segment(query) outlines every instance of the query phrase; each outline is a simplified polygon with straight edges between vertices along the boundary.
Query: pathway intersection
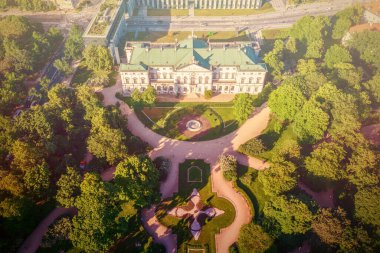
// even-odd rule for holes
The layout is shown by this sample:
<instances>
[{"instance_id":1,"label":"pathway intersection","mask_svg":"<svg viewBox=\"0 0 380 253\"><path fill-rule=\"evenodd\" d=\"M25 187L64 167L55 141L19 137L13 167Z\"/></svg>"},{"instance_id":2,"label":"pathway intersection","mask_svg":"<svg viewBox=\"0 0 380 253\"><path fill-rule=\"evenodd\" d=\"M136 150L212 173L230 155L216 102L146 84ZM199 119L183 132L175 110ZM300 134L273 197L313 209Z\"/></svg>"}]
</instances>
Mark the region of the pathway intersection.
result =
<instances>
[{"instance_id":1,"label":"pathway intersection","mask_svg":"<svg viewBox=\"0 0 380 253\"><path fill-rule=\"evenodd\" d=\"M142 122L138 119L134 111L129 107L125 103L121 102L120 108L123 114L127 116L128 120L128 127L132 134L138 136L143 140L150 144L154 149L148 155L153 159L159 156L163 156L169 158L172 163L172 168L166 181L161 184L160 190L163 199L171 197L174 193L178 192L178 182L179 164L183 162L187 159L202 159L211 165L211 175L212 191L217 193L217 197L224 197L234 205L236 213L235 220L227 227L223 229L216 236L216 247L218 253L227 253L229 247L237 240L241 226L250 222L252 215L250 208L244 197L239 194L233 187L232 183L225 180L219 166L219 156L222 154L231 154L235 156L240 164L246 165L259 170L267 168L269 164L256 158L248 157L237 152L238 147L246 141L259 135L266 127L269 121L270 111L266 105L256 109L252 116L237 130L225 136L214 140L197 142L179 141L162 136L145 127ZM160 224L154 214L155 207L143 212L143 220L144 226L157 242L163 244L168 252L176 252L176 240L169 229ZM118 101L114 94L121 89L116 85L101 91L104 96L104 105L109 105L114 104Z\"/></svg>"},{"instance_id":2,"label":"pathway intersection","mask_svg":"<svg viewBox=\"0 0 380 253\"><path fill-rule=\"evenodd\" d=\"M148 155L153 159L159 156L164 156L171 159L172 167L167 180L161 184L160 190L163 199L170 197L178 190L178 174L179 164L183 162L187 159L202 159L211 165L211 175L212 191L217 193L217 196L225 198L231 202L235 207L236 215L234 221L227 227L222 229L216 236L216 251L219 253L227 253L229 247L237 240L241 226L250 222L252 218L252 214L249 206L244 197L234 189L232 183L225 180L218 164L218 158L221 154L226 153L235 155L239 163L261 170L267 168L269 164L258 159L246 156L236 152L239 146L248 140L257 136L265 129L269 121L270 111L268 107L257 108L251 117L237 130L225 136L215 140L196 142L189 142L176 140L161 136L143 125L136 116L135 112L124 103L116 98L115 94L121 90L120 84L105 89L101 91L104 96L104 105L110 105L119 102L122 113L128 118L128 128L132 133L148 143L154 148ZM164 245L168 253L172 253L176 252L177 246L177 239L170 229L160 224L155 215L155 205L149 209L142 210L142 222L144 227L157 243ZM75 214L75 208L56 208L45 218L24 242L17 252L24 253L36 252L47 229L56 219L62 216ZM111 167L103 172L101 176L104 181L108 181L112 180L115 167Z\"/></svg>"}]
</instances>

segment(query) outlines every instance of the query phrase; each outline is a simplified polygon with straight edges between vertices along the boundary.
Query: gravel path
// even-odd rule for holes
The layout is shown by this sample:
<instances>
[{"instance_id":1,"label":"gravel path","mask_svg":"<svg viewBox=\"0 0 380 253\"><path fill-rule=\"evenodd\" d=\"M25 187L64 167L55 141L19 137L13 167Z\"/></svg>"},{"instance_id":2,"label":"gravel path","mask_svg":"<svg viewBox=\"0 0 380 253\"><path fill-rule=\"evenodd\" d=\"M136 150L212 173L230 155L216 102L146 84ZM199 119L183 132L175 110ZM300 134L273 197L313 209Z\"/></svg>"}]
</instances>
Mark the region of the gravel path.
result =
<instances>
[{"instance_id":1,"label":"gravel path","mask_svg":"<svg viewBox=\"0 0 380 253\"><path fill-rule=\"evenodd\" d=\"M43 236L47 231L49 226L58 218L65 215L75 215L76 213L76 209L74 208L66 208L60 207L55 209L48 215L48 216L43 219L33 232L29 235L20 248L19 247L18 253L27 253L36 252L39 247L42 240Z\"/></svg>"},{"instance_id":2,"label":"gravel path","mask_svg":"<svg viewBox=\"0 0 380 253\"><path fill-rule=\"evenodd\" d=\"M138 119L134 111L121 101L121 109L124 115L128 116L128 128L134 134L150 144L154 148L149 154L152 159L159 156L164 156L171 159L172 167L167 180L161 184L160 191L163 198L171 197L173 193L178 192L178 165L188 159L202 159L211 164L211 175L212 189L219 197L223 197L229 200L234 206L236 211L236 215L232 224L222 230L216 236L216 247L218 253L227 253L229 246L237 240L241 226L248 223L252 218L252 214L246 201L233 187L231 183L225 180L218 164L218 158L221 154L226 153L235 155L240 163L260 170L268 167L269 164L256 158L248 157L236 152L237 148L246 141L259 135L267 127L270 112L268 107L264 106L256 110L251 117L237 130L225 136L215 140L198 142L189 142L170 139L159 135L143 125ZM172 234L171 230L160 224L154 214L155 207L142 210L142 221L145 228L157 243L164 245L168 253L176 253L177 245L176 235ZM56 208L45 218L25 241L18 251L20 253L25 253L36 252L47 229L57 218L63 215L71 215L75 214L75 208ZM115 97L115 93L122 91L119 84L103 90L104 99L103 101L105 105L109 105L114 104L118 101ZM101 175L104 181L108 181L112 179L115 166L104 171Z\"/></svg>"},{"instance_id":3,"label":"gravel path","mask_svg":"<svg viewBox=\"0 0 380 253\"><path fill-rule=\"evenodd\" d=\"M270 111L268 107L264 106L256 109L252 116L237 130L216 140L196 142L192 142L175 140L159 135L143 125L137 117L133 110L123 103L121 103L121 109L124 115L128 116L128 128L134 135L138 136L148 143L154 148L149 154L152 159L159 156L164 156L172 160L172 168L166 181L161 184L160 190L163 198L171 197L173 193L178 192L178 165L188 159L202 159L211 164L211 173L212 189L219 197L223 197L227 199L234 205L236 212L236 217L232 224L222 230L216 236L216 245L218 253L227 253L229 246L237 240L241 226L250 222L252 218L252 214L246 200L233 188L232 183L225 180L218 164L218 158L221 154L226 153L235 155L240 163L260 170L268 167L268 163L262 161L258 159L246 156L236 152L239 146L248 140L257 136L266 128L269 120ZM167 252L175 252L177 247L175 237L171 236L171 231L167 228L160 224L154 215L154 209L153 208L143 212L144 226L157 242L165 245ZM120 89L116 85L102 91L105 105L115 104L117 100L114 96L115 92Z\"/></svg>"}]
</instances>

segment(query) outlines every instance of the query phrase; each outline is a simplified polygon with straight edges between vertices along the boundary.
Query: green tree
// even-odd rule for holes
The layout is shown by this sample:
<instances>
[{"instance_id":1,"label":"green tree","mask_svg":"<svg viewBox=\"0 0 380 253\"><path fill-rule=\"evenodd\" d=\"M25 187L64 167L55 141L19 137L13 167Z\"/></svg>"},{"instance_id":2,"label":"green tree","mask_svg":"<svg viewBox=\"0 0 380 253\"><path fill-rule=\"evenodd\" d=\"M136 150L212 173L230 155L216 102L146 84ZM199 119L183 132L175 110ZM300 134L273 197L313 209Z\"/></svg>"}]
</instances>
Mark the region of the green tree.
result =
<instances>
[{"instance_id":1,"label":"green tree","mask_svg":"<svg viewBox=\"0 0 380 253\"><path fill-rule=\"evenodd\" d=\"M107 118L107 114L105 109L99 108L98 113L92 117L91 122L91 129L90 134L87 140L88 150L94 155L100 158L106 158L110 164L115 164L125 158L127 154L127 150L126 143L127 139L123 131L119 128L114 128L110 126Z\"/></svg>"},{"instance_id":2,"label":"green tree","mask_svg":"<svg viewBox=\"0 0 380 253\"><path fill-rule=\"evenodd\" d=\"M236 181L237 177L237 158L231 155L221 155L219 158L219 164L225 178L226 179L229 181Z\"/></svg>"},{"instance_id":3,"label":"green tree","mask_svg":"<svg viewBox=\"0 0 380 253\"><path fill-rule=\"evenodd\" d=\"M318 140L322 138L328 127L329 121L329 115L317 106L315 103L308 101L297 114L294 121L294 130L300 140L304 142L313 143Z\"/></svg>"},{"instance_id":4,"label":"green tree","mask_svg":"<svg viewBox=\"0 0 380 253\"><path fill-rule=\"evenodd\" d=\"M377 185L379 182L379 173L378 169L379 161L379 157L377 153L370 149L367 143L361 144L357 143L355 148L352 153L347 166L348 179L354 184L360 187L368 186L373 185Z\"/></svg>"},{"instance_id":5,"label":"green tree","mask_svg":"<svg viewBox=\"0 0 380 253\"><path fill-rule=\"evenodd\" d=\"M361 16L363 11L361 5L357 5L355 6L350 7L338 12L333 18L333 23L332 38L335 39L341 39L352 25L354 24L358 24L360 21Z\"/></svg>"},{"instance_id":6,"label":"green tree","mask_svg":"<svg viewBox=\"0 0 380 253\"><path fill-rule=\"evenodd\" d=\"M86 252L104 252L108 250L110 246L114 244L115 240L120 237L119 228L115 218L116 218L121 209L117 204L114 190L110 184L102 181L99 175L94 173L86 173L80 187L81 193L76 200L75 206L79 213L72 219L73 227L69 236L74 246Z\"/></svg>"},{"instance_id":7,"label":"green tree","mask_svg":"<svg viewBox=\"0 0 380 253\"><path fill-rule=\"evenodd\" d=\"M253 98L250 94L244 93L236 95L233 101L233 112L234 110L235 119L239 121L241 123L248 119L249 116L252 112L254 107L253 106Z\"/></svg>"},{"instance_id":8,"label":"green tree","mask_svg":"<svg viewBox=\"0 0 380 253\"><path fill-rule=\"evenodd\" d=\"M377 74L370 80L364 84L365 89L366 89L373 102L379 104L380 102L380 74Z\"/></svg>"},{"instance_id":9,"label":"green tree","mask_svg":"<svg viewBox=\"0 0 380 253\"><path fill-rule=\"evenodd\" d=\"M83 52L83 58L84 56L86 66L91 70L95 72L99 72L104 71L108 73L112 70L112 59L111 57L108 49L102 46L88 45Z\"/></svg>"},{"instance_id":10,"label":"green tree","mask_svg":"<svg viewBox=\"0 0 380 253\"><path fill-rule=\"evenodd\" d=\"M238 243L238 248L240 253L260 253L265 252L270 248L274 241L260 226L252 223L250 223L243 226L240 231L238 240L237 245Z\"/></svg>"},{"instance_id":11,"label":"green tree","mask_svg":"<svg viewBox=\"0 0 380 253\"><path fill-rule=\"evenodd\" d=\"M281 120L288 120L292 121L297 113L306 101L306 100L299 88L292 85L282 85L270 94L268 104L272 112Z\"/></svg>"},{"instance_id":12,"label":"green tree","mask_svg":"<svg viewBox=\"0 0 380 253\"><path fill-rule=\"evenodd\" d=\"M61 71L65 76L69 76L73 71L69 63L64 59L58 59L54 61L54 67L58 69L57 70Z\"/></svg>"},{"instance_id":13,"label":"green tree","mask_svg":"<svg viewBox=\"0 0 380 253\"><path fill-rule=\"evenodd\" d=\"M25 171L24 180L24 184L29 193L36 197L41 197L45 195L46 195L48 188L49 190L51 172L50 174L49 168L46 162L44 162L40 164Z\"/></svg>"},{"instance_id":14,"label":"green tree","mask_svg":"<svg viewBox=\"0 0 380 253\"><path fill-rule=\"evenodd\" d=\"M77 60L81 58L82 56L82 51L84 47L84 41L83 39L81 30L79 26L75 25L71 27L68 38L65 43L65 51L64 49L65 58L69 60Z\"/></svg>"},{"instance_id":15,"label":"green tree","mask_svg":"<svg viewBox=\"0 0 380 253\"><path fill-rule=\"evenodd\" d=\"M336 45L331 46L326 52L325 56L324 61L327 67L331 69L335 67L336 64L343 63L350 63L352 62L352 58L350 52L346 49L340 46L335 44Z\"/></svg>"},{"instance_id":16,"label":"green tree","mask_svg":"<svg viewBox=\"0 0 380 253\"><path fill-rule=\"evenodd\" d=\"M330 209L325 209L327 208L320 209L312 223L312 227L313 231L317 234L321 241L326 244L332 246L337 246L341 244L343 235L345 231L346 227L350 226L351 222L346 218L346 213L342 208L338 207L338 208L334 210Z\"/></svg>"},{"instance_id":17,"label":"green tree","mask_svg":"<svg viewBox=\"0 0 380 253\"><path fill-rule=\"evenodd\" d=\"M378 212L378 208L380 204L380 189L376 186L373 187L360 189L355 195L355 216L362 221L367 224L371 224L375 226L380 226L380 213Z\"/></svg>"},{"instance_id":18,"label":"green tree","mask_svg":"<svg viewBox=\"0 0 380 253\"><path fill-rule=\"evenodd\" d=\"M270 195L277 195L291 190L296 187L297 183L297 176L295 173L296 169L295 165L289 162L284 162L282 163L276 163L272 164L270 168L264 170L259 172L257 178L263 187L265 194Z\"/></svg>"},{"instance_id":19,"label":"green tree","mask_svg":"<svg viewBox=\"0 0 380 253\"><path fill-rule=\"evenodd\" d=\"M122 199L129 199L135 201L136 205L142 207L148 206L154 203L156 203L160 200L159 185L159 172L154 166L152 162L148 157L144 156L129 156L118 164L114 173L115 177L115 182L119 189L120 195Z\"/></svg>"},{"instance_id":20,"label":"green tree","mask_svg":"<svg viewBox=\"0 0 380 253\"><path fill-rule=\"evenodd\" d=\"M80 186L82 179L80 173L73 168L72 167L68 167L66 173L61 175L60 179L57 181L58 191L57 189L56 200L64 207L71 207L75 205L75 202L76 198L80 193Z\"/></svg>"},{"instance_id":21,"label":"green tree","mask_svg":"<svg viewBox=\"0 0 380 253\"><path fill-rule=\"evenodd\" d=\"M281 231L285 234L303 234L308 231L311 227L311 223L313 219L313 215L307 206L307 205L300 201L300 200L293 197L278 196L273 198L265 204L263 211L266 217L271 218L275 220L279 223L281 227Z\"/></svg>"},{"instance_id":22,"label":"green tree","mask_svg":"<svg viewBox=\"0 0 380 253\"><path fill-rule=\"evenodd\" d=\"M266 64L270 67L272 71L272 75L276 78L279 78L281 74L284 69L285 65L283 61L283 57L284 45L282 40L276 40L274 46L273 50L266 54L263 59Z\"/></svg>"},{"instance_id":23,"label":"green tree","mask_svg":"<svg viewBox=\"0 0 380 253\"><path fill-rule=\"evenodd\" d=\"M304 49L305 57L308 58L314 58L318 59L322 57L323 50L324 46L324 41L327 35L327 31L331 25L328 17L324 16L319 16L315 17L309 16L305 16L298 20L292 27L290 31L290 35L298 40L301 44Z\"/></svg>"},{"instance_id":24,"label":"green tree","mask_svg":"<svg viewBox=\"0 0 380 253\"><path fill-rule=\"evenodd\" d=\"M25 187L23 181L22 176L12 171L8 172L9 171L1 171L0 178L0 189L3 193L7 193L13 196L20 197L24 195L25 191Z\"/></svg>"},{"instance_id":25,"label":"green tree","mask_svg":"<svg viewBox=\"0 0 380 253\"><path fill-rule=\"evenodd\" d=\"M376 31L362 31L364 32L360 32L353 34L353 38L351 39L349 43L351 48L353 48L357 50L360 54L360 58L369 64L373 64L379 71L380 67L380 57L377 56L380 54L380 43L377 42L380 41L380 32Z\"/></svg>"},{"instance_id":26,"label":"green tree","mask_svg":"<svg viewBox=\"0 0 380 253\"><path fill-rule=\"evenodd\" d=\"M327 178L331 180L339 180L345 177L344 164L344 160L346 156L346 152L342 146L337 143L333 142L324 142L316 148L310 155L305 161L305 166L308 171L317 176Z\"/></svg>"},{"instance_id":27,"label":"green tree","mask_svg":"<svg viewBox=\"0 0 380 253\"><path fill-rule=\"evenodd\" d=\"M316 63L314 59L304 60L306 59L301 59L298 61L297 70L301 75L307 75L311 73L313 73L317 71L317 67Z\"/></svg>"},{"instance_id":28,"label":"green tree","mask_svg":"<svg viewBox=\"0 0 380 253\"><path fill-rule=\"evenodd\" d=\"M261 139L255 138L254 138L241 145L240 146L238 150L242 153L248 155L253 156L258 155L267 150L263 143Z\"/></svg>"},{"instance_id":29,"label":"green tree","mask_svg":"<svg viewBox=\"0 0 380 253\"><path fill-rule=\"evenodd\" d=\"M143 92L141 95L141 99L144 103L144 104L149 106L153 106L156 101L156 91L153 86L149 85Z\"/></svg>"}]
</instances>

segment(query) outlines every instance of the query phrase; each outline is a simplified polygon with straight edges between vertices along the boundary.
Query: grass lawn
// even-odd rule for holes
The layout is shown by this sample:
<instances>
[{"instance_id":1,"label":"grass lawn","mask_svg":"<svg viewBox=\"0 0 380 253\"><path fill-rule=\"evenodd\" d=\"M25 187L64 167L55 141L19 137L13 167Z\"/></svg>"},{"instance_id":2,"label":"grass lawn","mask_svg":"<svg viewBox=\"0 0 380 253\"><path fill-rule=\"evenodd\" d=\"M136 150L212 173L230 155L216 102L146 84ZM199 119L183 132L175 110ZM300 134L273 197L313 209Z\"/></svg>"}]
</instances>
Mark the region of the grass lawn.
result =
<instances>
[{"instance_id":1,"label":"grass lawn","mask_svg":"<svg viewBox=\"0 0 380 253\"><path fill-rule=\"evenodd\" d=\"M173 42L177 39L179 41L187 39L191 34L191 32L185 31L160 32L155 32L138 32L136 37L134 32L127 32L126 37L126 41L146 41L166 43ZM233 31L212 32L198 31L193 32L198 38L206 40L209 38L211 42L217 42L240 41L249 41L249 39L243 31L238 33Z\"/></svg>"},{"instance_id":2,"label":"grass lawn","mask_svg":"<svg viewBox=\"0 0 380 253\"><path fill-rule=\"evenodd\" d=\"M261 14L271 12L275 11L274 10L270 3L266 3L259 9L195 9L194 12L195 16L233 16L250 15Z\"/></svg>"},{"instance_id":3,"label":"grass lawn","mask_svg":"<svg viewBox=\"0 0 380 253\"><path fill-rule=\"evenodd\" d=\"M185 16L189 15L189 10L185 9L147 9L147 16Z\"/></svg>"},{"instance_id":4,"label":"grass lawn","mask_svg":"<svg viewBox=\"0 0 380 253\"><path fill-rule=\"evenodd\" d=\"M189 103L180 107L163 107L143 108L142 111L136 110L136 114L142 123L156 132L162 135L172 138L182 140L191 140L182 134L177 127L177 123L186 115L193 114L199 115L207 119L210 123L211 127L205 135L200 136L197 140L209 140L221 137L235 130L239 125L235 119L232 107L220 108L222 107L215 107L215 108L203 103ZM146 117L147 115L151 120Z\"/></svg>"},{"instance_id":5,"label":"grass lawn","mask_svg":"<svg viewBox=\"0 0 380 253\"><path fill-rule=\"evenodd\" d=\"M269 40L282 39L287 37L290 29L288 28L278 28L276 29L264 29L260 32L262 32L262 35L265 40Z\"/></svg>"},{"instance_id":6,"label":"grass lawn","mask_svg":"<svg viewBox=\"0 0 380 253\"><path fill-rule=\"evenodd\" d=\"M178 239L178 252L185 252L185 248L195 248L200 246L210 250L208 252L215 252L215 234L219 232L220 229L228 226L234 220L235 212L233 205L228 201L226 199L217 197L215 193L212 192L211 188L210 165L201 160L187 160L179 166L179 192L171 199L163 202L158 208L156 214L162 224L172 228ZM188 198L194 188L198 189L202 200L206 206L211 206L223 210L224 214L214 218L202 227L201 234L197 241L192 238L189 228L189 223L186 219L181 219L168 215L167 212L173 208L187 203ZM197 166L202 169L202 182L187 182L187 169L192 166Z\"/></svg>"},{"instance_id":7,"label":"grass lawn","mask_svg":"<svg viewBox=\"0 0 380 253\"><path fill-rule=\"evenodd\" d=\"M254 207L255 211L255 219L262 211L266 202L270 199L270 196L265 195L264 190L263 192L262 186L257 180L257 176L259 171L253 168L238 164L238 174L239 178L237 182L237 185L244 190L249 197Z\"/></svg>"}]
</instances>

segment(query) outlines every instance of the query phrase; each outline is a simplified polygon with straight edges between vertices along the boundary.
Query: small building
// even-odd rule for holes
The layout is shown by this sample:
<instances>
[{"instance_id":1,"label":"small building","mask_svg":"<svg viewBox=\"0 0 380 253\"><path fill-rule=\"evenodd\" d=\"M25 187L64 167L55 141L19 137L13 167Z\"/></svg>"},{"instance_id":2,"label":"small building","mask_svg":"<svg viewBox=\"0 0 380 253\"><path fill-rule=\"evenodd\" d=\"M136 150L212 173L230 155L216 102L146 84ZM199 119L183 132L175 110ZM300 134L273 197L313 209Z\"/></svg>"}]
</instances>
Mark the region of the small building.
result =
<instances>
[{"instance_id":1,"label":"small building","mask_svg":"<svg viewBox=\"0 0 380 253\"><path fill-rule=\"evenodd\" d=\"M132 43L127 43L125 50L126 62L121 64L119 69L121 77L123 93L128 96L136 89L143 91L150 85L154 87L158 94L187 94L191 93L204 94L205 90L211 90L215 93L245 93L256 94L261 92L263 88L267 71L266 65L260 62L250 42L210 43L194 38L190 38L178 43L152 43L148 42Z\"/></svg>"}]
</instances>

